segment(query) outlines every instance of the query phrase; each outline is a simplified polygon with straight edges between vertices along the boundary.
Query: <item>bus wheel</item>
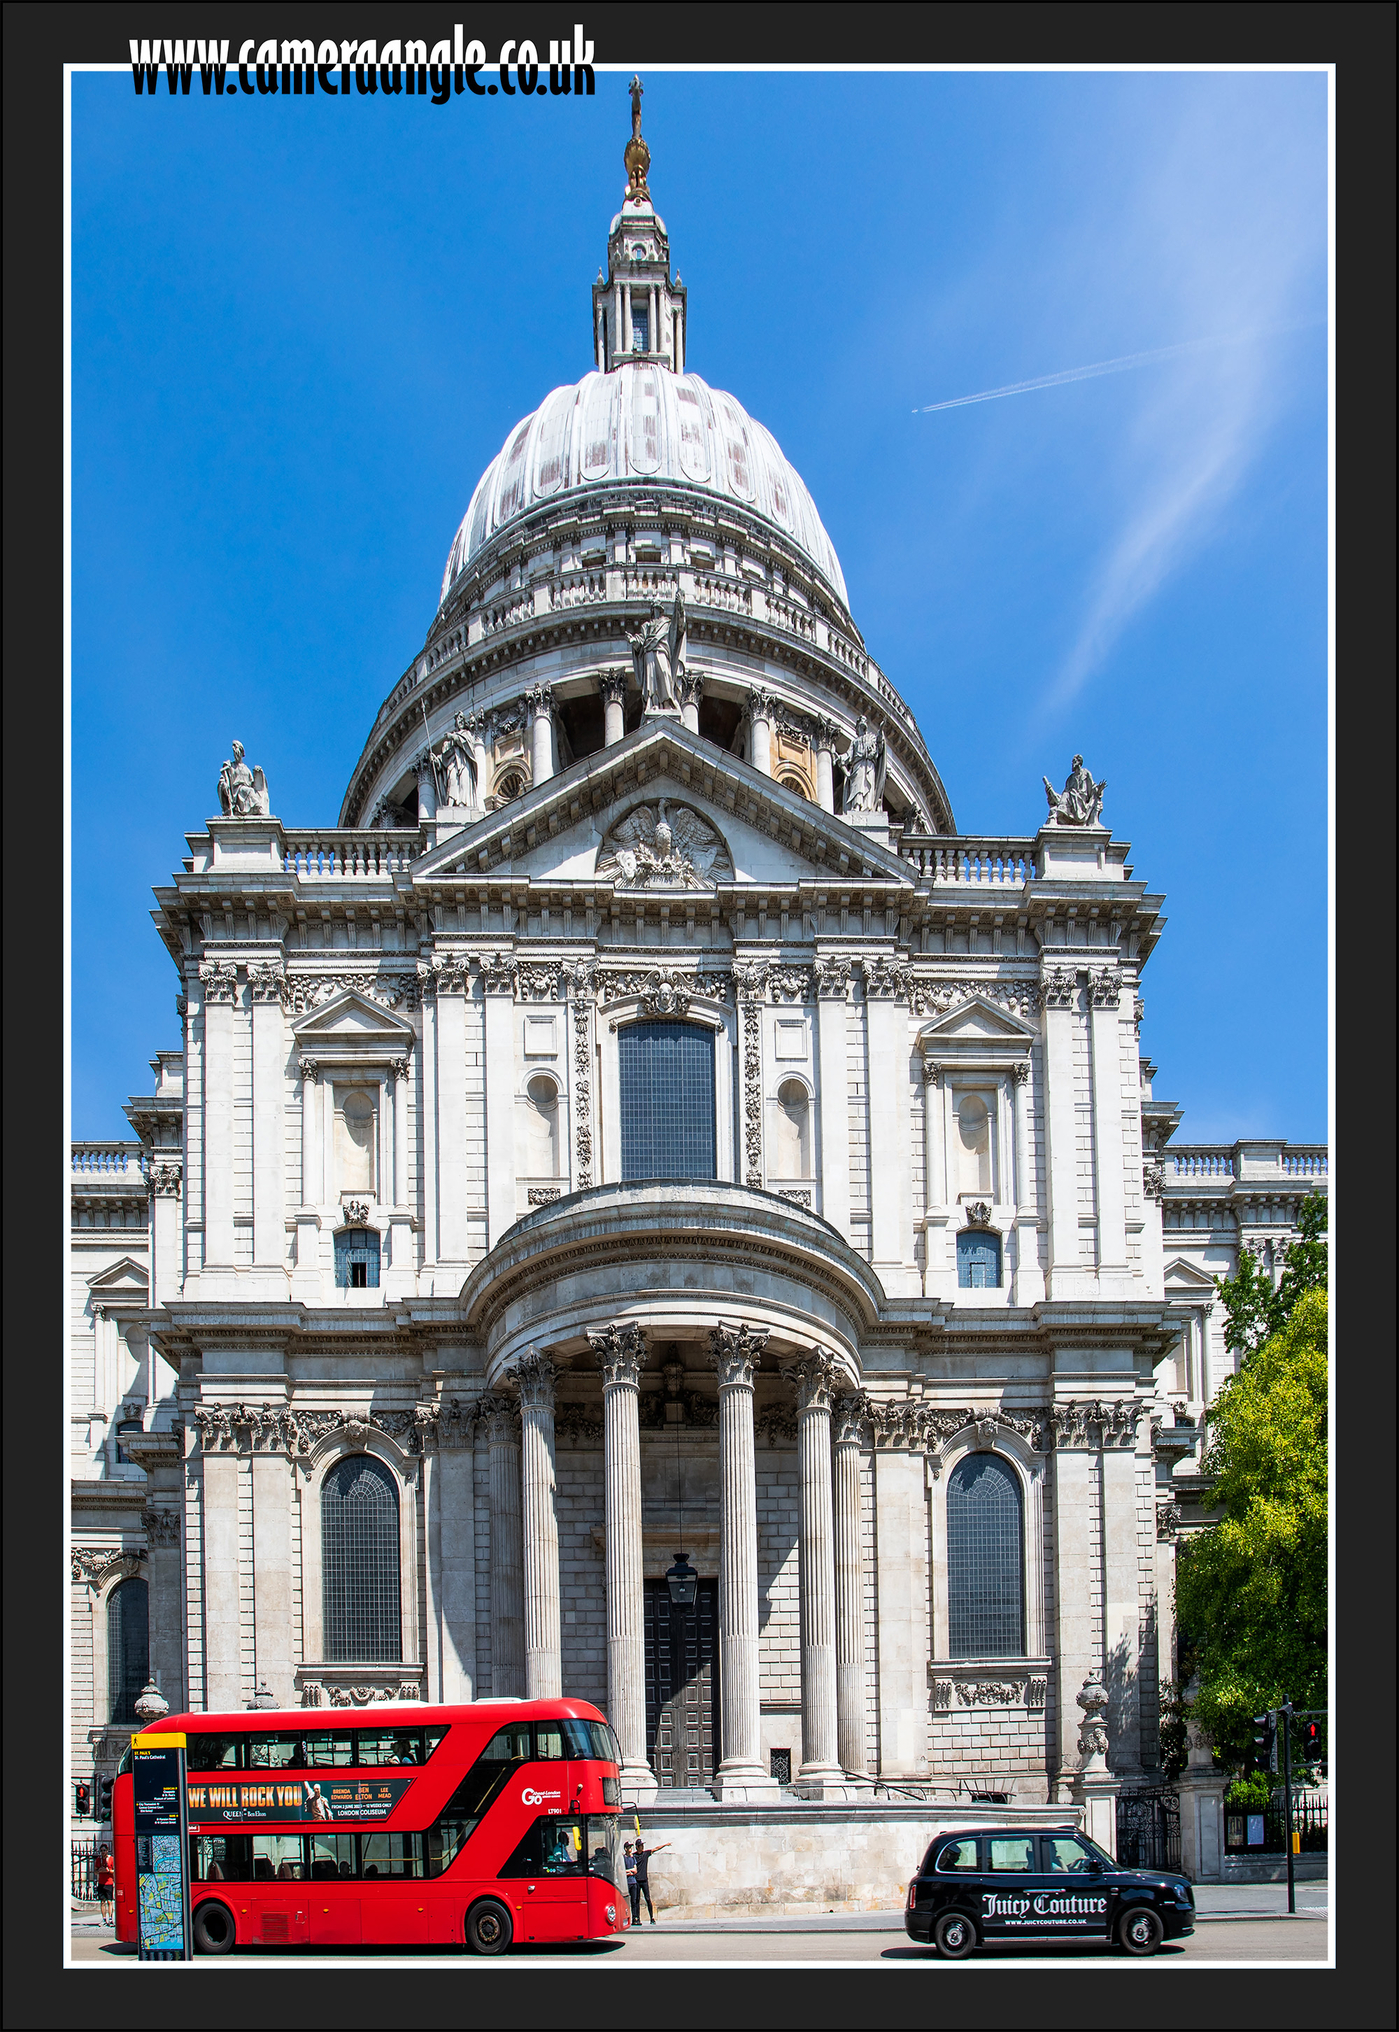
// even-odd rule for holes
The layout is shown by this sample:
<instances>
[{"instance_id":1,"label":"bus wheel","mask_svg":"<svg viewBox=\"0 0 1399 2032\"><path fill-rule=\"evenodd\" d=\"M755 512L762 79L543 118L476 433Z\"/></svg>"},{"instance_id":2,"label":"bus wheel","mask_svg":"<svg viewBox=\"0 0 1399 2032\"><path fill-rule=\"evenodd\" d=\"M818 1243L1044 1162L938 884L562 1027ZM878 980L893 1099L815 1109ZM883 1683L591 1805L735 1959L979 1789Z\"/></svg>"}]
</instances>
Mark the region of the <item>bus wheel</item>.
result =
<instances>
[{"instance_id":1,"label":"bus wheel","mask_svg":"<svg viewBox=\"0 0 1399 2032\"><path fill-rule=\"evenodd\" d=\"M972 1921L963 1912L944 1912L935 1923L933 1931L933 1942L939 1953L946 1958L963 1958L973 1950L976 1944L976 1930Z\"/></svg>"},{"instance_id":2,"label":"bus wheel","mask_svg":"<svg viewBox=\"0 0 1399 2032\"><path fill-rule=\"evenodd\" d=\"M1124 1915L1119 1927L1118 1935L1121 1946L1130 1954L1137 1956L1151 1955L1158 1949L1163 1937L1163 1926L1158 1914L1152 1909L1143 1906L1134 1908Z\"/></svg>"},{"instance_id":3,"label":"bus wheel","mask_svg":"<svg viewBox=\"0 0 1399 2032\"><path fill-rule=\"evenodd\" d=\"M485 1899L473 1907L468 1915L466 1927L467 1944L474 1953L485 1955L503 1954L511 1945L513 1929L509 1911L502 1903L494 1899Z\"/></svg>"},{"instance_id":4,"label":"bus wheel","mask_svg":"<svg viewBox=\"0 0 1399 2032\"><path fill-rule=\"evenodd\" d=\"M216 1901L206 1900L197 1906L193 1915L193 1937L196 1951L202 1954L219 1955L228 1953L234 1945L236 1932L234 1920L228 1909Z\"/></svg>"}]
</instances>

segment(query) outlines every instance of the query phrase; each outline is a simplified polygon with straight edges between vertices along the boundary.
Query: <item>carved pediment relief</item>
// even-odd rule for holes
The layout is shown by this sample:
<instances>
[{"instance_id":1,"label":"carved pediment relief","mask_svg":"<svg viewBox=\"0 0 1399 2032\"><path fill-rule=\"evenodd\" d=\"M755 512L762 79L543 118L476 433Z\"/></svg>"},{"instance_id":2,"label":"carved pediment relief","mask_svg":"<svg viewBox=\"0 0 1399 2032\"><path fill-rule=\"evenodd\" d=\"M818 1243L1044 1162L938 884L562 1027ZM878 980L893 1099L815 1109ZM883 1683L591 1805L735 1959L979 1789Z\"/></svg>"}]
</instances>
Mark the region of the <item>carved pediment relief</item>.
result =
<instances>
[{"instance_id":1,"label":"carved pediment relief","mask_svg":"<svg viewBox=\"0 0 1399 2032\"><path fill-rule=\"evenodd\" d=\"M657 890L711 890L734 875L733 859L719 831L693 807L661 798L654 804L640 803L609 829L600 849L595 872L619 888Z\"/></svg>"},{"instance_id":2,"label":"carved pediment relief","mask_svg":"<svg viewBox=\"0 0 1399 2032\"><path fill-rule=\"evenodd\" d=\"M955 1007L920 1032L920 1041L925 1049L959 1043L1001 1043L1027 1048L1037 1035L1035 1027L979 995Z\"/></svg>"},{"instance_id":3,"label":"carved pediment relief","mask_svg":"<svg viewBox=\"0 0 1399 2032\"><path fill-rule=\"evenodd\" d=\"M355 990L348 990L291 1025L302 1066L371 1067L406 1058L415 1037L412 1023Z\"/></svg>"}]
</instances>

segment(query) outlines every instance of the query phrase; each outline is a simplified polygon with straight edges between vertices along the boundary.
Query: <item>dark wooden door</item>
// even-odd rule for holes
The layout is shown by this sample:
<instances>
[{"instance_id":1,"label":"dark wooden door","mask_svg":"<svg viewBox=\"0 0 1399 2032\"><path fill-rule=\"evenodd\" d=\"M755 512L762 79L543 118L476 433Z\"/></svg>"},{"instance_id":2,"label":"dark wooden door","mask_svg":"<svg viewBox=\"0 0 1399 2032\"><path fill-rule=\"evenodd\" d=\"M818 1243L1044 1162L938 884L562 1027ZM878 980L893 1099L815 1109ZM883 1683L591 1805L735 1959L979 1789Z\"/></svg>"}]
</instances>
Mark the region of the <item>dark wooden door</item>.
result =
<instances>
[{"instance_id":1,"label":"dark wooden door","mask_svg":"<svg viewBox=\"0 0 1399 2032\"><path fill-rule=\"evenodd\" d=\"M717 1580L700 1580L695 1604L685 1609L672 1604L665 1581L645 1581L646 1718L648 1759L662 1788L708 1788L720 1759L718 1655L717 1650Z\"/></svg>"}]
</instances>

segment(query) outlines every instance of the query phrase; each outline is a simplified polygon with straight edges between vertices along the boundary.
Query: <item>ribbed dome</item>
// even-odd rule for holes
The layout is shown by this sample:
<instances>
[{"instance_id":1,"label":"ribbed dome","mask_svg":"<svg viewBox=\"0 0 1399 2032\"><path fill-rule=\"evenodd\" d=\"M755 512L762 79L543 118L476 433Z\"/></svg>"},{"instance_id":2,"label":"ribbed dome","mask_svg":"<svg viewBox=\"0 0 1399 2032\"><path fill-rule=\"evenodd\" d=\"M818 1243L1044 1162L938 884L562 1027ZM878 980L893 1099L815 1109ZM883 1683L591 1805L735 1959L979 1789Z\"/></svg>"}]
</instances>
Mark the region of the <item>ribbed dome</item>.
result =
<instances>
[{"instance_id":1,"label":"ribbed dome","mask_svg":"<svg viewBox=\"0 0 1399 2032\"><path fill-rule=\"evenodd\" d=\"M626 480L669 482L734 502L768 520L800 548L848 611L848 599L839 561L805 485L770 434L730 394L710 388L698 375L674 373L651 361L622 363L610 373L590 372L578 384L555 389L533 414L517 425L478 483L447 560L441 596L444 603L455 579L500 529L574 490Z\"/></svg>"}]
</instances>

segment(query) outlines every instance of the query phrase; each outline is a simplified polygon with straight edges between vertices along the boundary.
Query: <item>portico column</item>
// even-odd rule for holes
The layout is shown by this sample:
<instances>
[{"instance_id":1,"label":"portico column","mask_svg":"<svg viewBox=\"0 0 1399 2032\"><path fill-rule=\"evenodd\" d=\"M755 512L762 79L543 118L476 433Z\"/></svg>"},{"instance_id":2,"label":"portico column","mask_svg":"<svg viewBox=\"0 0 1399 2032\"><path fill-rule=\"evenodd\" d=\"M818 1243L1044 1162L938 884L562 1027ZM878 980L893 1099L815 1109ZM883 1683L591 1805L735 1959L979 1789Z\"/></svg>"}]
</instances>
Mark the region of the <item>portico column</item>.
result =
<instances>
[{"instance_id":1,"label":"portico column","mask_svg":"<svg viewBox=\"0 0 1399 2032\"><path fill-rule=\"evenodd\" d=\"M621 1747L621 1783L628 1801L655 1795L658 1783L646 1760L644 1622L644 1597L642 1567L642 1507L639 1434L639 1374L647 1356L643 1330L638 1326L611 1326L587 1336L603 1374L605 1568L607 1613L608 1715Z\"/></svg>"},{"instance_id":2,"label":"portico column","mask_svg":"<svg viewBox=\"0 0 1399 2032\"><path fill-rule=\"evenodd\" d=\"M871 1785L867 1769L863 1562L861 1539L860 1469L868 1406L862 1393L848 1392L837 1395L833 1403L834 1473L834 1564L836 1661L837 1758L848 1783Z\"/></svg>"},{"instance_id":3,"label":"portico column","mask_svg":"<svg viewBox=\"0 0 1399 2032\"><path fill-rule=\"evenodd\" d=\"M797 1398L801 1528L799 1558L802 1719L802 1759L796 1781L798 1791L809 1797L844 1797L846 1790L837 1756L836 1621L831 1444L831 1398L838 1367L832 1354L819 1348L782 1371Z\"/></svg>"},{"instance_id":4,"label":"portico column","mask_svg":"<svg viewBox=\"0 0 1399 2032\"><path fill-rule=\"evenodd\" d=\"M490 1475L491 1691L494 1696L520 1697L524 1690L524 1666L521 1489L521 1430L519 1412L512 1398L489 1394L481 1399L481 1413L488 1430Z\"/></svg>"},{"instance_id":5,"label":"portico column","mask_svg":"<svg viewBox=\"0 0 1399 2032\"><path fill-rule=\"evenodd\" d=\"M767 1339L767 1329L753 1333L745 1323L736 1328L720 1326L711 1331L709 1362L718 1371L721 1523L719 1614L722 1758L713 1790L719 1800L775 1795L777 1782L760 1765L759 1644L753 1390L753 1372Z\"/></svg>"},{"instance_id":6,"label":"portico column","mask_svg":"<svg viewBox=\"0 0 1399 2032\"><path fill-rule=\"evenodd\" d=\"M624 738L625 720L626 672L622 669L604 671L599 686L604 708L604 746L614 745Z\"/></svg>"},{"instance_id":7,"label":"portico column","mask_svg":"<svg viewBox=\"0 0 1399 2032\"><path fill-rule=\"evenodd\" d=\"M834 813L833 751L838 732L833 722L825 718L818 718L816 725L817 795L819 807L826 812Z\"/></svg>"},{"instance_id":8,"label":"portico column","mask_svg":"<svg viewBox=\"0 0 1399 2032\"><path fill-rule=\"evenodd\" d=\"M763 773L771 776L771 719L773 703L769 694L756 688L748 693L748 709L751 729L750 760L753 767Z\"/></svg>"},{"instance_id":9,"label":"portico column","mask_svg":"<svg viewBox=\"0 0 1399 2032\"><path fill-rule=\"evenodd\" d=\"M532 764L531 787L535 788L552 777L554 772L552 715L554 696L550 686L539 686L527 693L527 703L531 718L531 760Z\"/></svg>"},{"instance_id":10,"label":"portico column","mask_svg":"<svg viewBox=\"0 0 1399 2032\"><path fill-rule=\"evenodd\" d=\"M525 1694L528 1699L557 1698L561 1692L561 1622L555 1457L554 1408L555 1364L532 1350L521 1357L512 1373L520 1391L522 1439L521 1443L525 1652Z\"/></svg>"}]
</instances>

